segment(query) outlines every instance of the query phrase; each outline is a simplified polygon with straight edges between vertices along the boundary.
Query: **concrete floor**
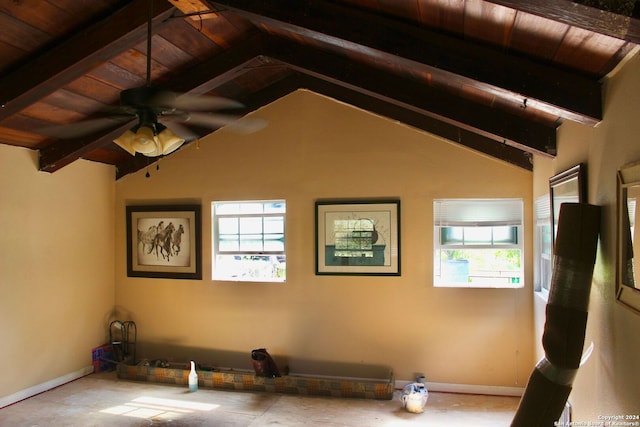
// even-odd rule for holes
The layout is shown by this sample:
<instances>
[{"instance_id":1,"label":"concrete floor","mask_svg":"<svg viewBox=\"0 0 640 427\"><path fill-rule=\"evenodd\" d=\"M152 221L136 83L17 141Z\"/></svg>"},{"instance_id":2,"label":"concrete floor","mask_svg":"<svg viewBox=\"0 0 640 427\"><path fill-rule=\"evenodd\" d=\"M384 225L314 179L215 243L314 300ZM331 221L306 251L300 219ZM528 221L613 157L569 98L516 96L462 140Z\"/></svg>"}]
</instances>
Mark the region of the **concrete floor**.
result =
<instances>
[{"instance_id":1,"label":"concrete floor","mask_svg":"<svg viewBox=\"0 0 640 427\"><path fill-rule=\"evenodd\" d=\"M470 395L431 392L423 414L411 414L401 408L398 390L393 400L387 401L319 397L236 391L225 391L200 388L196 393L189 393L185 387L119 380L114 373L101 373L87 376L52 390L0 409L0 426L20 427L25 426L76 426L80 427L99 426L131 427L160 425L193 427L204 426L254 427L265 426L308 426L399 427L403 426L458 427L509 427L520 398L513 397Z\"/></svg>"}]
</instances>

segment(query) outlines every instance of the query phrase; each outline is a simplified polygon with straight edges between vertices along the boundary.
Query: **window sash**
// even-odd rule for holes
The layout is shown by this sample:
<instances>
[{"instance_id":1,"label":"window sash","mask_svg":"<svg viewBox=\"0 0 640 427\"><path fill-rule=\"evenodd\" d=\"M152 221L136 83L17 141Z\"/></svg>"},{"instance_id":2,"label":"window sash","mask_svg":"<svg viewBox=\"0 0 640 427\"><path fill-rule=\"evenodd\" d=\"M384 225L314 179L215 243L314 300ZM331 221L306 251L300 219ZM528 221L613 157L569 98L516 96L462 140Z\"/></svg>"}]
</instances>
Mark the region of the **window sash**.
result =
<instances>
[{"instance_id":1,"label":"window sash","mask_svg":"<svg viewBox=\"0 0 640 427\"><path fill-rule=\"evenodd\" d=\"M213 202L213 206L215 207L215 215L218 216L233 215L270 214L275 213L286 214L286 205L284 201L280 200L275 200L273 201L235 201Z\"/></svg>"},{"instance_id":2,"label":"window sash","mask_svg":"<svg viewBox=\"0 0 640 427\"><path fill-rule=\"evenodd\" d=\"M281 214L225 214L216 216L216 229L215 250L217 254L240 255L283 255L285 251L285 216Z\"/></svg>"},{"instance_id":3,"label":"window sash","mask_svg":"<svg viewBox=\"0 0 640 427\"><path fill-rule=\"evenodd\" d=\"M494 247L507 248L519 248L518 241L519 227L515 226L483 227L477 227L448 226L444 227L439 227L440 245L441 248L463 248L467 247L480 248L490 248ZM505 236L500 238L501 233Z\"/></svg>"},{"instance_id":4,"label":"window sash","mask_svg":"<svg viewBox=\"0 0 640 427\"><path fill-rule=\"evenodd\" d=\"M285 241L286 201L282 200L258 201L228 201L212 202L212 279L243 282L286 282L286 246Z\"/></svg>"},{"instance_id":5,"label":"window sash","mask_svg":"<svg viewBox=\"0 0 640 427\"><path fill-rule=\"evenodd\" d=\"M535 201L535 219L536 225L534 239L535 252L534 259L534 286L537 291L549 292L552 273L551 214L551 204L549 194L539 197Z\"/></svg>"},{"instance_id":6,"label":"window sash","mask_svg":"<svg viewBox=\"0 0 640 427\"><path fill-rule=\"evenodd\" d=\"M490 287L507 288L522 287L524 270L522 265L523 199L434 199L434 287ZM517 251L517 258L509 260L509 255L504 254L500 260L493 261L490 254L500 252L504 250ZM516 259L519 265L515 270L513 263Z\"/></svg>"}]
</instances>

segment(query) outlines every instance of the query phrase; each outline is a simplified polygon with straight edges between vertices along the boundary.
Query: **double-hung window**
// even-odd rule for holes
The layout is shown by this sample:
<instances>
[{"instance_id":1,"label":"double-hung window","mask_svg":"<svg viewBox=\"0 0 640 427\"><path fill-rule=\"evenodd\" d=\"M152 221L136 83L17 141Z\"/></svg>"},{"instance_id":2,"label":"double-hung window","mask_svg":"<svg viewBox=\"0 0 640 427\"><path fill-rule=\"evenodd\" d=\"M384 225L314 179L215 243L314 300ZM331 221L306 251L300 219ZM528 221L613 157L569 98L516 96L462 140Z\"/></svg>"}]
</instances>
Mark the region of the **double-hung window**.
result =
<instances>
[{"instance_id":1,"label":"double-hung window","mask_svg":"<svg viewBox=\"0 0 640 427\"><path fill-rule=\"evenodd\" d=\"M523 199L435 199L434 204L434 286L445 287L480 287L515 288L523 286Z\"/></svg>"},{"instance_id":2,"label":"double-hung window","mask_svg":"<svg viewBox=\"0 0 640 427\"><path fill-rule=\"evenodd\" d=\"M268 201L221 201L212 203L212 235L213 249L212 276L214 280L281 282L286 281L285 224L286 204L285 200L272 200Z\"/></svg>"},{"instance_id":3,"label":"double-hung window","mask_svg":"<svg viewBox=\"0 0 640 427\"><path fill-rule=\"evenodd\" d=\"M535 202L535 240L534 244L535 248L535 267L534 274L535 290L548 293L550 288L552 273L552 257L553 259L551 237L552 233L551 226L551 206L549 194L538 198Z\"/></svg>"}]
</instances>

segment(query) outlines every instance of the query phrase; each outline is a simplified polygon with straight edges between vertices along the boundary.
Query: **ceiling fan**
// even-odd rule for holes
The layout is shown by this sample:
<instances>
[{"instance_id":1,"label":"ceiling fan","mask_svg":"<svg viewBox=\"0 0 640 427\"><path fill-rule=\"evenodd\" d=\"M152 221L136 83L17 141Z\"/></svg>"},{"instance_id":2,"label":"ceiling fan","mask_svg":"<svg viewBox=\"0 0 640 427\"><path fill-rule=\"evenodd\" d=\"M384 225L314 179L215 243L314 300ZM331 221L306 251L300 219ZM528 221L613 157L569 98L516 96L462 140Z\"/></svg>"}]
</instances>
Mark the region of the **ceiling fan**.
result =
<instances>
[{"instance_id":1,"label":"ceiling fan","mask_svg":"<svg viewBox=\"0 0 640 427\"><path fill-rule=\"evenodd\" d=\"M239 120L239 116L212 113L211 111L239 108L244 106L237 101L217 96L193 95L186 93L178 93L152 86L151 81L152 1L149 0L149 12L147 24L146 86L123 90L120 94L120 105L112 109L104 116L53 129L44 129L43 133L62 138L70 138L82 136L136 119L138 123L118 137L113 142L132 155L139 153L149 157L155 157L169 154L183 145L189 135L180 136L178 133L189 133L183 124L215 129L229 125L233 130L249 133L264 127L265 123L259 119L247 119ZM170 123L177 133L168 127Z\"/></svg>"}]
</instances>

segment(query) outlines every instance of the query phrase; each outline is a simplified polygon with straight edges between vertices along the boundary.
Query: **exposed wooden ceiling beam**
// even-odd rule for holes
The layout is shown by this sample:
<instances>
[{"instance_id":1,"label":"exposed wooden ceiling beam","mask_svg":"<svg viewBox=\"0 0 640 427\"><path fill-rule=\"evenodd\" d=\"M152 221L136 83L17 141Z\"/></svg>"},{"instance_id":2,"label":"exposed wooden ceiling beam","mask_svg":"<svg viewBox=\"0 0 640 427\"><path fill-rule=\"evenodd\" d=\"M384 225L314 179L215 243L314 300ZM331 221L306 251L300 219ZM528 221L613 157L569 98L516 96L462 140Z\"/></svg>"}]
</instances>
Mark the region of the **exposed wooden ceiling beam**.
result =
<instances>
[{"instance_id":1,"label":"exposed wooden ceiling beam","mask_svg":"<svg viewBox=\"0 0 640 427\"><path fill-rule=\"evenodd\" d=\"M438 120L485 137L500 143L517 147L524 150L547 156L556 151L556 126L546 126L500 110L468 101L433 87L421 85L414 81L380 70L373 69L349 60L337 55L333 55L308 46L304 47L280 39L267 44L266 54L290 66L297 71L331 82L336 86L367 94L371 100L375 99L401 107L405 110L412 110L425 117ZM365 104L362 108L368 109Z\"/></svg>"},{"instance_id":2,"label":"exposed wooden ceiling beam","mask_svg":"<svg viewBox=\"0 0 640 427\"><path fill-rule=\"evenodd\" d=\"M206 93L245 72L244 65L263 53L264 47L264 37L258 34L235 44L233 48L224 51L182 72L180 76L162 86L177 92L185 92L197 95Z\"/></svg>"},{"instance_id":3,"label":"exposed wooden ceiling beam","mask_svg":"<svg viewBox=\"0 0 640 427\"><path fill-rule=\"evenodd\" d=\"M67 141L63 144L59 143L50 144L43 149L39 150L39 170L49 172L54 172L68 165L94 150L104 146L106 142L111 142L136 123L132 121L87 137Z\"/></svg>"},{"instance_id":4,"label":"exposed wooden ceiling beam","mask_svg":"<svg viewBox=\"0 0 640 427\"><path fill-rule=\"evenodd\" d=\"M134 0L107 18L78 33L52 49L38 56L20 68L0 79L0 121L18 112L86 73L101 63L145 39L147 35L148 2L144 0ZM165 2L153 2L154 30L159 30L164 20L170 16L174 9L171 5Z\"/></svg>"},{"instance_id":5,"label":"exposed wooden ceiling beam","mask_svg":"<svg viewBox=\"0 0 640 427\"><path fill-rule=\"evenodd\" d=\"M311 90L323 90L328 95L348 102L352 101L361 108L378 113L399 121L406 121L413 126L492 155L506 156L502 159L526 168L528 161L520 150L547 155L555 149L555 128L534 123L489 107L473 104L433 88L421 88L415 82L378 70L364 69L361 65L349 62L343 58L275 39L268 42L257 35L234 48L198 64L187 71L188 79L180 77L162 86L168 89L195 94L203 94L231 80L247 71L247 65L257 57L266 55L307 76L305 83L314 82ZM53 172L99 147L112 144L112 139L134 124L130 123L96 136L67 142L63 145L53 144L40 152L40 170ZM266 89L244 101L250 109L258 108L277 98L272 96L265 97L264 93L282 93L282 89L277 86L271 89ZM120 166L117 172L118 178L148 164L148 159L132 158L128 164ZM511 146L519 149L512 152L503 146ZM337 95L338 88L343 88L345 95ZM264 58L263 62L267 64L272 60ZM488 141L493 141L493 147L489 146Z\"/></svg>"},{"instance_id":6,"label":"exposed wooden ceiling beam","mask_svg":"<svg viewBox=\"0 0 640 427\"><path fill-rule=\"evenodd\" d=\"M368 111L406 124L444 138L452 142L472 149L530 171L533 170L530 153L513 146L498 143L494 140L487 137L433 118L427 117L413 110L393 103L389 103L365 93L348 89L334 83L308 75L303 75L300 79L300 86Z\"/></svg>"},{"instance_id":7,"label":"exposed wooden ceiling beam","mask_svg":"<svg viewBox=\"0 0 640 427\"><path fill-rule=\"evenodd\" d=\"M508 145L496 143L494 140L478 134L432 118L427 117L411 109L407 109L361 92L349 89L325 79L318 78L309 74L295 73L239 100L251 111L256 110L298 89L307 89L349 104L370 112L395 120L444 138L482 153L530 171L533 169L530 153ZM125 163L118 166L116 180L149 166L149 159L138 154ZM263 58L264 63L274 62L273 59Z\"/></svg>"},{"instance_id":8,"label":"exposed wooden ceiling beam","mask_svg":"<svg viewBox=\"0 0 640 427\"><path fill-rule=\"evenodd\" d=\"M470 103L434 88L426 87L420 88L417 82L379 70L370 70L343 58L275 38L266 43L265 36L255 36L241 44L193 67L180 75L188 74L189 78L177 78L162 86L171 90L196 94L206 93L245 72L247 64L259 56L271 56L277 60L287 63L291 68L308 76L304 82L313 82L314 87L338 99L346 97L336 95L338 88L342 88L349 96L361 108L379 113L412 125L492 155L503 156L502 159L526 168L528 162L520 150L547 154L555 150L555 128L540 125L489 107ZM57 144L40 151L40 170L53 172L95 149L112 143L113 139L133 124L129 123L95 137L69 141L63 145ZM148 163L148 159L132 159L129 166L124 165L117 171L118 177ZM256 95L251 102L266 102L260 95ZM506 143L519 149L512 152L505 147ZM489 147L489 140L495 141L493 147ZM386 107L381 107L386 103L391 103ZM280 93L275 88L272 92Z\"/></svg>"},{"instance_id":9,"label":"exposed wooden ceiling beam","mask_svg":"<svg viewBox=\"0 0 640 427\"><path fill-rule=\"evenodd\" d=\"M454 84L476 88L513 103L522 103L562 118L594 126L602 119L601 88L599 81L560 68L507 54L482 45L429 31L412 24L333 3L311 0L293 3L282 0L275 0L269 4L259 0L222 0L213 3L257 24L292 33L325 44L339 46L355 53L365 53L384 63L399 63L417 71Z\"/></svg>"},{"instance_id":10,"label":"exposed wooden ceiling beam","mask_svg":"<svg viewBox=\"0 0 640 427\"><path fill-rule=\"evenodd\" d=\"M631 42L636 44L640 43L640 20L635 17L618 14L587 6L568 0L484 0L489 2L570 25Z\"/></svg>"}]
</instances>

